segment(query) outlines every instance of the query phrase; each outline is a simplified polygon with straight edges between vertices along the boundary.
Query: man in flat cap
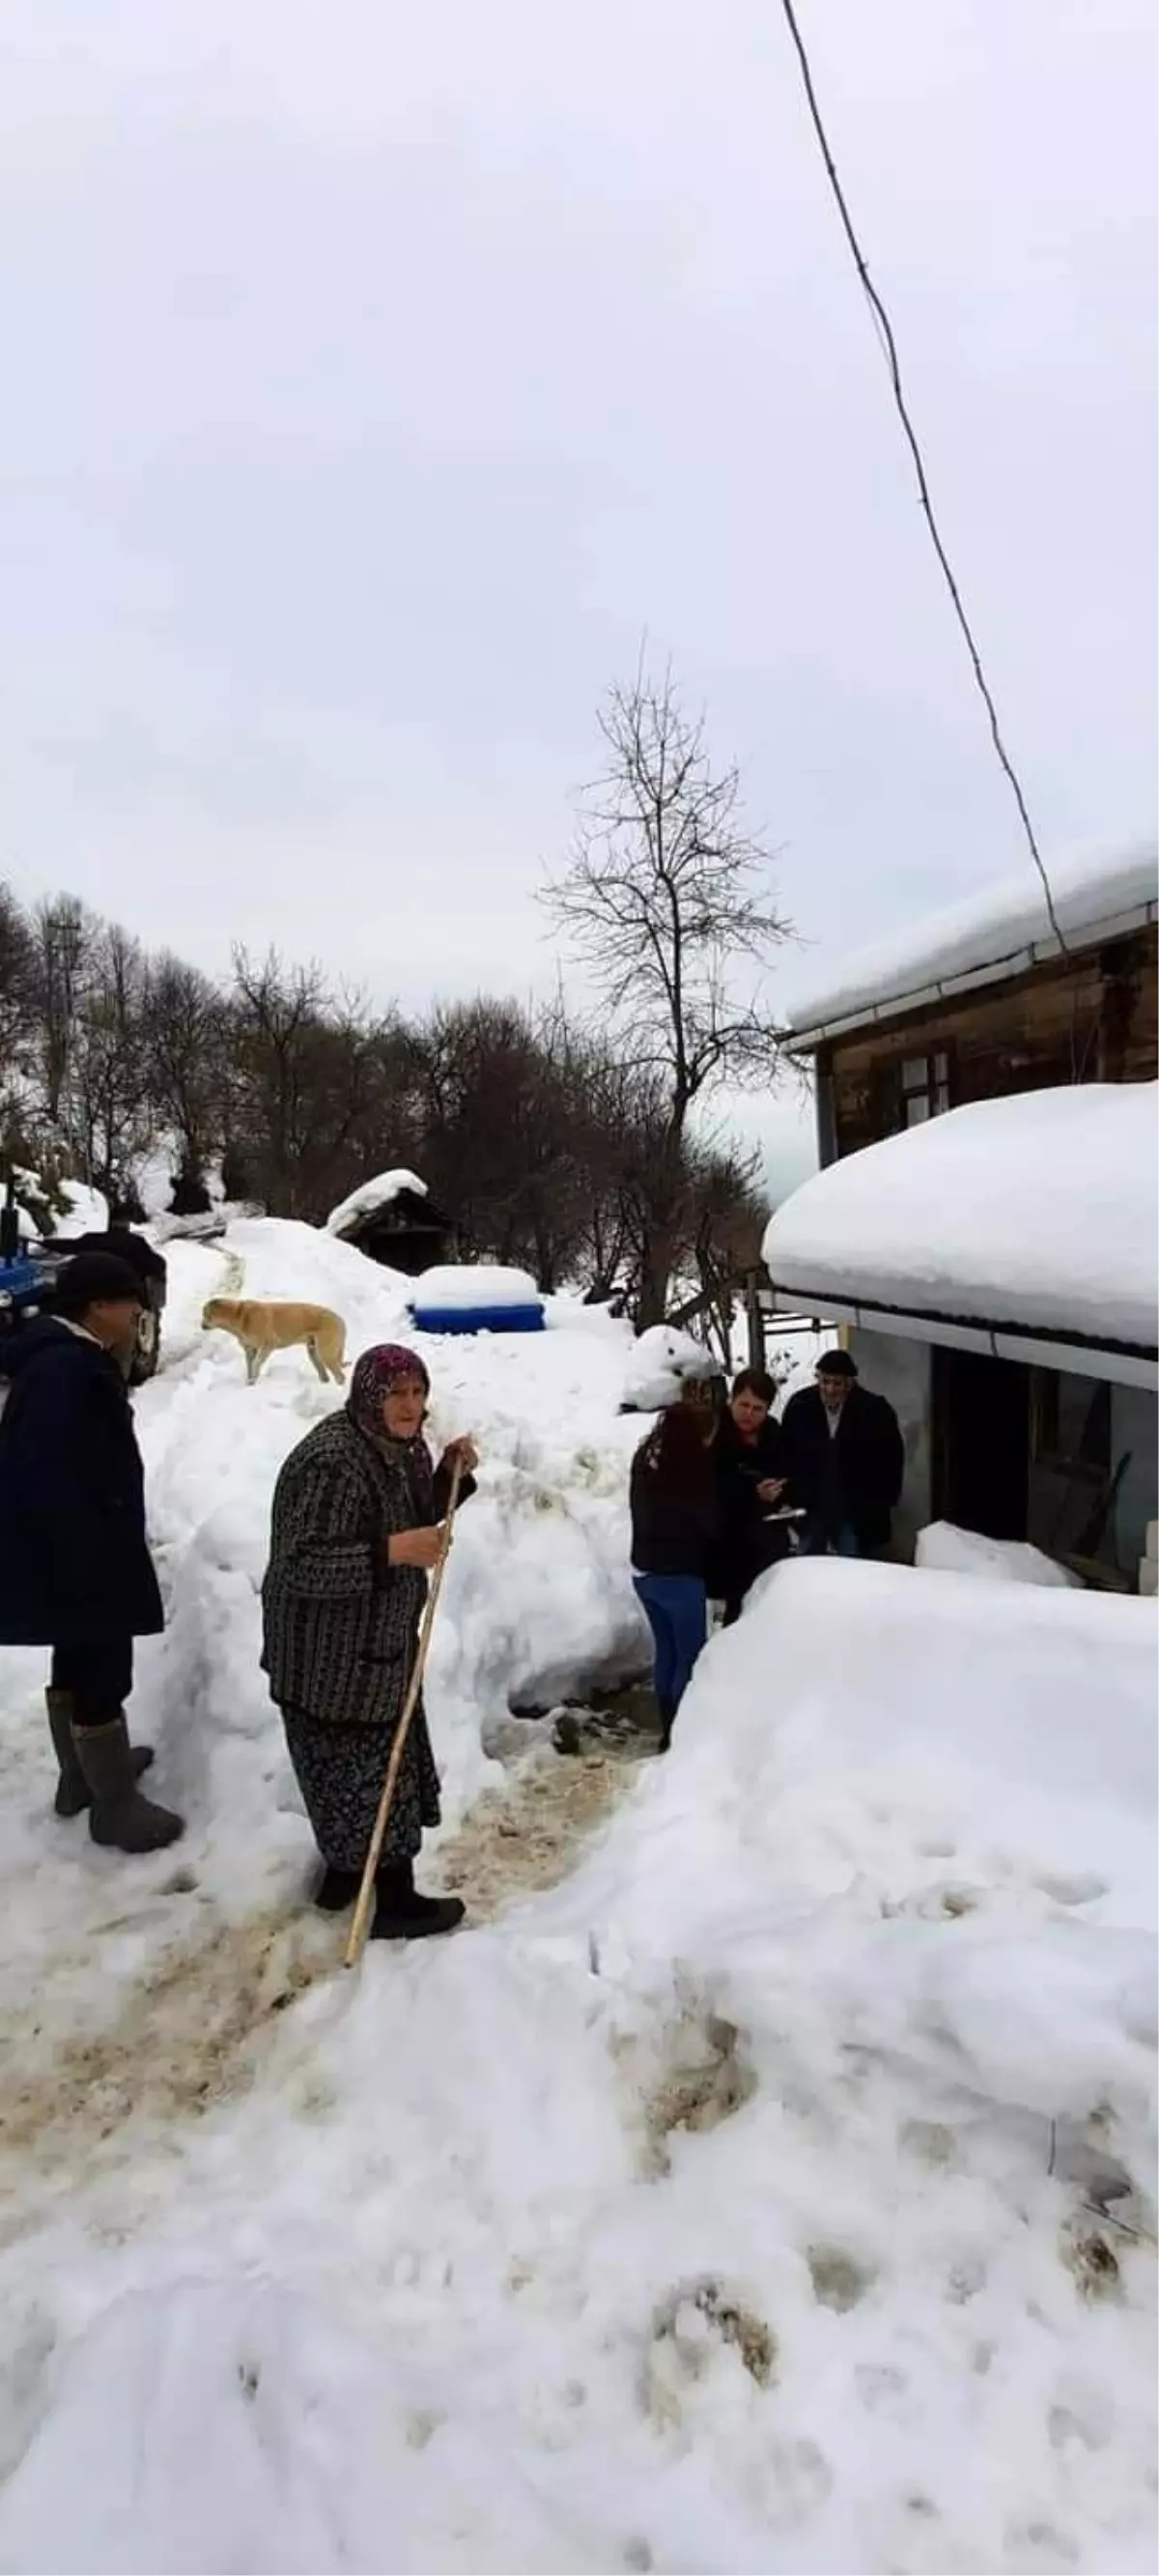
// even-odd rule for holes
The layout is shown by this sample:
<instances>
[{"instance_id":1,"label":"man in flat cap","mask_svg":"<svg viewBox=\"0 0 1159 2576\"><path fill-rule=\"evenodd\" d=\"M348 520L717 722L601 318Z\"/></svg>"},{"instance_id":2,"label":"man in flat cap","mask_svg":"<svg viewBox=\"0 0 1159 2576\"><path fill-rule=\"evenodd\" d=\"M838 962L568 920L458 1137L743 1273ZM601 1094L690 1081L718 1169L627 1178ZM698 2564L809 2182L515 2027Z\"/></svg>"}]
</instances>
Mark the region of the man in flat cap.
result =
<instances>
[{"instance_id":1,"label":"man in flat cap","mask_svg":"<svg viewBox=\"0 0 1159 2576\"><path fill-rule=\"evenodd\" d=\"M889 1544L892 1511L900 1497L904 1470L904 1444L895 1412L886 1399L859 1386L856 1363L848 1352L838 1347L824 1354L817 1365L815 1387L800 1390L786 1406L782 1428L792 1503L803 1505L808 1514L801 1543L803 1553L852 1557L878 1554Z\"/></svg>"},{"instance_id":2,"label":"man in flat cap","mask_svg":"<svg viewBox=\"0 0 1159 2576\"><path fill-rule=\"evenodd\" d=\"M147 1544L143 1476L122 1364L138 1333L143 1291L134 1269L107 1252L87 1251L66 1264L56 1284L51 1308L14 1337L3 1361L12 1388L0 1422L0 1643L53 1649L47 1712L60 1772L56 1795L57 1814L71 1817L88 1808L93 1841L133 1854L160 1850L180 1836L183 1820L143 1796L137 1783L153 1759L149 1747L131 1748L123 1706L133 1682L133 1640L163 1629L162 1602Z\"/></svg>"}]
</instances>

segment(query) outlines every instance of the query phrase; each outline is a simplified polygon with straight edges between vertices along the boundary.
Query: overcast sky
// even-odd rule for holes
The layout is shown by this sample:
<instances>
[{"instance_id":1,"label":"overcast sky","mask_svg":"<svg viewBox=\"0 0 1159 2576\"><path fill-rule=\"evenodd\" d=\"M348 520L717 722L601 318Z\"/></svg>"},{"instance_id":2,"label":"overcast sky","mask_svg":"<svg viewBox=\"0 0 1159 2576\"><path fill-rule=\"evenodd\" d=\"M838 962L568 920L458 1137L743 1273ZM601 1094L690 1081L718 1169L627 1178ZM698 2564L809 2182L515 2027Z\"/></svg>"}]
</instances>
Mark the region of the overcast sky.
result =
<instances>
[{"instance_id":1,"label":"overcast sky","mask_svg":"<svg viewBox=\"0 0 1159 2576\"><path fill-rule=\"evenodd\" d=\"M26 896L62 885L212 968L272 939L404 1004L485 987L525 993L552 973L532 888L569 839L569 793L593 770L595 701L648 635L744 774L751 818L776 849L779 895L805 938L834 952L1022 864L1025 854L927 544L879 353L824 183L775 0L8 0L0 24L0 676L8 875ZM824 106L871 264L891 306L939 506L1046 849L1128 834L1155 811L1155 36L1149 0L798 0ZM771 1123L778 1175L809 1150L792 1102Z\"/></svg>"}]
</instances>

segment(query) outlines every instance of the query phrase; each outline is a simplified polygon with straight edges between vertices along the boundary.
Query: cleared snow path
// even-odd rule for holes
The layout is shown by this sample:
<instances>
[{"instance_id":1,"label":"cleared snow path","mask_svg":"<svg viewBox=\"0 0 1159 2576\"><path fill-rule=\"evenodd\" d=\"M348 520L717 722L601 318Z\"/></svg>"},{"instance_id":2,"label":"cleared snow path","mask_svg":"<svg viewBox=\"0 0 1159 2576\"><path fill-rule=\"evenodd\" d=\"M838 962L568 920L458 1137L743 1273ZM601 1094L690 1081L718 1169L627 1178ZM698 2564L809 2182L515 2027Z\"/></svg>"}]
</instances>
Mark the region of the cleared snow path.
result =
<instances>
[{"instance_id":1,"label":"cleared snow path","mask_svg":"<svg viewBox=\"0 0 1159 2576\"><path fill-rule=\"evenodd\" d=\"M313 2102L308 2067L279 2031L277 2017L321 1978L341 1975L348 1919L320 1917L300 1900L227 1924L199 1919L195 1873L178 1863L158 1891L168 1913L163 1945L154 1964L125 1989L113 2021L54 2039L43 1988L16 2014L0 2017L0 2246L40 2222L81 2171L90 2183L128 2172L145 2153L181 2154L185 2126L258 2083L267 2082L284 2098L287 2079L307 2113ZM632 1743L567 1759L542 1748L516 1763L503 1790L487 1790L442 1842L428 1878L464 1896L471 1926L494 1920L523 1898L552 1888L574 1867L589 1837L611 1817L649 1744L639 1735ZM104 1944L141 1922L129 1904L92 1927ZM56 1972L76 1981L81 1961L57 1958Z\"/></svg>"},{"instance_id":2,"label":"cleared snow path","mask_svg":"<svg viewBox=\"0 0 1159 2576\"><path fill-rule=\"evenodd\" d=\"M158 1744L157 1789L185 1806L190 1830L175 1851L138 1864L94 1851L82 1820L64 1825L48 1811L53 1775L37 1678L44 1657L0 1655L8 1722L0 1736L0 1780L8 1898L7 1955L0 1991L0 2243L36 2223L82 2171L92 2180L130 2172L145 2153L180 2154L183 2128L259 2080L282 2084L278 2015L319 1979L340 1970L347 1923L317 1917L306 1902L313 1851L257 1660L257 1603L273 1476L281 1456L336 1396L316 1386L299 1352L289 1354L252 1390L233 1342L200 1333L200 1308L210 1295L323 1294L351 1320L351 1356L370 1339L414 1336L399 1309L407 1285L305 1227L239 1225L225 1246L173 1245L163 1374L136 1398L157 1559L167 1599L168 1635L139 1648L133 1726ZM550 1750L546 1729L510 1721L499 1688L480 1704L469 1668L486 1665L486 1626L499 1627L498 1664L531 1640L521 1684L568 1682L584 1668L630 1669L641 1648L630 1603L588 1565L553 1567L556 1590L569 1571L593 1597L594 1637L584 1652L582 1600L570 1654L534 1651L539 1608L523 1620L518 1554L483 1599L468 1514L463 1515L427 1693L449 1791L443 1834L427 1842L426 1880L462 1891L474 1924L566 1875L584 1841L610 1814L633 1774L614 1746L566 1760ZM577 1373L563 1332L536 1345L548 1454L529 1493L521 1459L529 1450L514 1403L493 1421L490 1379L519 1397L519 1370L501 1341L447 1354L474 1383L470 1420L497 1466L509 1548L524 1517L538 1546L572 1483L599 1490L599 1458L576 1441L568 1416ZM580 1330L574 1349L609 1413L622 1368L622 1337ZM457 1397L441 1344L427 1345L437 1400ZM452 1696L439 1676L468 1667Z\"/></svg>"}]
</instances>

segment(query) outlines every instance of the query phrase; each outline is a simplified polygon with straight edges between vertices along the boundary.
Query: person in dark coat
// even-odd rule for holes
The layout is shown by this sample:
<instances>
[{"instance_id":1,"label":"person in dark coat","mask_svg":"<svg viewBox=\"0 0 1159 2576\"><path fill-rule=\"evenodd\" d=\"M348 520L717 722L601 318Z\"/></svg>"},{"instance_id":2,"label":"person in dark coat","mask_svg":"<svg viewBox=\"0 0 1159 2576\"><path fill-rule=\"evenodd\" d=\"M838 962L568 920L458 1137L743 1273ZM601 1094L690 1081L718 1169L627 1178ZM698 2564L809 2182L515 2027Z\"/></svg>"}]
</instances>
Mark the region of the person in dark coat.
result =
<instances>
[{"instance_id":1,"label":"person in dark coat","mask_svg":"<svg viewBox=\"0 0 1159 2576\"><path fill-rule=\"evenodd\" d=\"M383 1345L364 1353L355 1366L347 1406L318 1423L285 1460L274 1490L269 1563L263 1585L263 1668L283 1719L288 1749L323 1863L315 1902L335 1913L355 1902L413 1665L429 1570L437 1562L454 1469L461 1469L460 1501L473 1495L476 1453L470 1440L453 1442L435 1469L423 1433L430 1383L422 1360L400 1346ZM439 1785L421 1695L408 1733L377 1875L377 1902L370 1938L407 1939L450 1931L464 1916L460 1900L425 1897L414 1888L414 1865L424 1830L440 1822Z\"/></svg>"},{"instance_id":2,"label":"person in dark coat","mask_svg":"<svg viewBox=\"0 0 1159 2576\"><path fill-rule=\"evenodd\" d=\"M74 1253L100 1252L111 1254L126 1264L135 1273L141 1294L141 1308L158 1319L164 1311L167 1294L167 1265L163 1257L143 1234L123 1224L113 1224L102 1231L88 1231L76 1239ZM125 1377L131 1384L134 1368L140 1357L140 1335L117 1355Z\"/></svg>"},{"instance_id":3,"label":"person in dark coat","mask_svg":"<svg viewBox=\"0 0 1159 2576\"><path fill-rule=\"evenodd\" d=\"M785 1456L794 1501L804 1506L809 1514L801 1544L802 1553L865 1556L882 1551L889 1543L892 1511L900 1496L904 1471L904 1446L896 1415L886 1399L860 1387L854 1358L841 1348L826 1353L818 1363L815 1388L802 1390L790 1400L783 1417Z\"/></svg>"},{"instance_id":4,"label":"person in dark coat","mask_svg":"<svg viewBox=\"0 0 1159 2576\"><path fill-rule=\"evenodd\" d=\"M52 1647L48 1719L60 1769L55 1808L67 1817L89 1808L92 1839L134 1854L164 1848L182 1832L182 1819L142 1796L136 1782L153 1759L149 1747L131 1748L123 1709L133 1682L133 1640L162 1630L162 1603L147 1544L142 1468L120 1356L135 1345L142 1297L135 1273L109 1254L89 1252L66 1264L55 1286L54 1310L14 1337L4 1359L12 1387L0 1423L0 1643Z\"/></svg>"},{"instance_id":5,"label":"person in dark coat","mask_svg":"<svg viewBox=\"0 0 1159 2576\"><path fill-rule=\"evenodd\" d=\"M661 1752L668 1751L678 1707L707 1634L707 1581L718 1539L719 1515L711 1452L715 1429L714 1415L683 1400L662 1413L633 1457L630 1481L633 1583L652 1630L655 1650L654 1685L661 1724Z\"/></svg>"},{"instance_id":6,"label":"person in dark coat","mask_svg":"<svg viewBox=\"0 0 1159 2576\"><path fill-rule=\"evenodd\" d=\"M769 1517L784 1501L788 1476L784 1436L772 1413L776 1386L765 1371L753 1367L739 1373L718 1428L713 1453L716 1471L720 1520L717 1554L711 1585L714 1597L723 1600L725 1626L736 1622L748 1591L760 1574L789 1553L788 1525L771 1522Z\"/></svg>"}]
</instances>

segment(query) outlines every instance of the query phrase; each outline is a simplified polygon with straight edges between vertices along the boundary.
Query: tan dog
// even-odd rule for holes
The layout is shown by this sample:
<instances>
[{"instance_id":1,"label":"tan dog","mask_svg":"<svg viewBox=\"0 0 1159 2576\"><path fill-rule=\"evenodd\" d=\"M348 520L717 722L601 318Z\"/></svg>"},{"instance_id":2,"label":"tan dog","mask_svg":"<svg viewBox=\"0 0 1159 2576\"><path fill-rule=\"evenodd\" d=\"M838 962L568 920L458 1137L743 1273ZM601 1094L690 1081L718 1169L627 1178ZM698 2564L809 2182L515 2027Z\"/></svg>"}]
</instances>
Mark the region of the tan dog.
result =
<instances>
[{"instance_id":1,"label":"tan dog","mask_svg":"<svg viewBox=\"0 0 1159 2576\"><path fill-rule=\"evenodd\" d=\"M274 1351L303 1343L319 1379L343 1384L345 1327L339 1315L321 1306L293 1301L260 1301L220 1297L209 1300L202 1313L202 1330L229 1332L240 1344L245 1354L248 1383L255 1384L263 1366Z\"/></svg>"}]
</instances>

